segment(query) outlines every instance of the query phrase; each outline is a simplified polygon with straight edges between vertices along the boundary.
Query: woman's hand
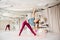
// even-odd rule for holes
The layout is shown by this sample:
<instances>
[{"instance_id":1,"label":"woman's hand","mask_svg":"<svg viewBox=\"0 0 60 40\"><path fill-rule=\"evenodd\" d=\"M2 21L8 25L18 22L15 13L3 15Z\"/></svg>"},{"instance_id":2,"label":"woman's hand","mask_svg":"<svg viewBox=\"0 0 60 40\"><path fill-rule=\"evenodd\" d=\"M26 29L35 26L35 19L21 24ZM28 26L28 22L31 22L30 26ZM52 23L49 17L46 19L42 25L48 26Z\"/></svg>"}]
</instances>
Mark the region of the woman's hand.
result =
<instances>
[{"instance_id":1,"label":"woman's hand","mask_svg":"<svg viewBox=\"0 0 60 40\"><path fill-rule=\"evenodd\" d=\"M39 19L34 20L35 23L38 23L39 21Z\"/></svg>"}]
</instances>

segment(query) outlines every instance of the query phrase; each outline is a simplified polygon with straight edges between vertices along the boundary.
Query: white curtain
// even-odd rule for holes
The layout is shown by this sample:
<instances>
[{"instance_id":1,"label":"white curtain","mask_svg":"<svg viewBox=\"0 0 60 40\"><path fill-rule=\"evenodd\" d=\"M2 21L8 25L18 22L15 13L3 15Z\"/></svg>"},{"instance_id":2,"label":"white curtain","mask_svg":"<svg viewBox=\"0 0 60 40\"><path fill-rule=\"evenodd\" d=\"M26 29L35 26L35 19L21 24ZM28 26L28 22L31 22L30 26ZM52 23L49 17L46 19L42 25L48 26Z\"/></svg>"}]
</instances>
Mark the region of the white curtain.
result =
<instances>
[{"instance_id":1,"label":"white curtain","mask_svg":"<svg viewBox=\"0 0 60 40\"><path fill-rule=\"evenodd\" d=\"M58 18L59 28L59 33L60 31L60 5L58 5L59 12L58 16L59 14Z\"/></svg>"},{"instance_id":2,"label":"white curtain","mask_svg":"<svg viewBox=\"0 0 60 40\"><path fill-rule=\"evenodd\" d=\"M56 5L56 6L49 8L47 8L48 21L49 25L50 31L58 33L60 32L60 5Z\"/></svg>"}]
</instances>

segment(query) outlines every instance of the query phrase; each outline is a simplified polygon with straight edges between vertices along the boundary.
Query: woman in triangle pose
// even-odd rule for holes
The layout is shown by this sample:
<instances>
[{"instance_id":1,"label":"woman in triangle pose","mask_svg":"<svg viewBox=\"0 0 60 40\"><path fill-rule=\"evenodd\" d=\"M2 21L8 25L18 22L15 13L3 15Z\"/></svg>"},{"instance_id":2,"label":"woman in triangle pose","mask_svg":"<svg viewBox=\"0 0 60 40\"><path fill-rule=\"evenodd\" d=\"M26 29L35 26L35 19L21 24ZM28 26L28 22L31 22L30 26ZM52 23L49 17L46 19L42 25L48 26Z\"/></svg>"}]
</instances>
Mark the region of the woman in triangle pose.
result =
<instances>
[{"instance_id":1,"label":"woman in triangle pose","mask_svg":"<svg viewBox=\"0 0 60 40\"><path fill-rule=\"evenodd\" d=\"M10 30L10 24L7 24L5 30L6 31L8 27L9 32Z\"/></svg>"},{"instance_id":2,"label":"woman in triangle pose","mask_svg":"<svg viewBox=\"0 0 60 40\"><path fill-rule=\"evenodd\" d=\"M20 36L25 26L26 25L34 35L35 37L36 35L36 34L33 30L31 26L32 25L34 25L35 13L35 9L33 9L32 17L33 15L33 17L29 19L30 18L27 18L23 21L21 31L20 29L19 36ZM28 16L27 14L26 17Z\"/></svg>"}]
</instances>

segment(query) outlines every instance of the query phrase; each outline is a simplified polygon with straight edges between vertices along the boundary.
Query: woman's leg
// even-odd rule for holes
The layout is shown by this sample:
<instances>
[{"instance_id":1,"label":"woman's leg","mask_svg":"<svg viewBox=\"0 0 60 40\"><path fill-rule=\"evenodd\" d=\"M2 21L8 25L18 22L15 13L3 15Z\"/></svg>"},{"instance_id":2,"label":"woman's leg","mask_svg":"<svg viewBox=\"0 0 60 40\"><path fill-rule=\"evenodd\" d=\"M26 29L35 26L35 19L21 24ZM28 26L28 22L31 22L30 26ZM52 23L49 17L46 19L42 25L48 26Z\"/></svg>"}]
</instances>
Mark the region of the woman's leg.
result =
<instances>
[{"instance_id":1,"label":"woman's leg","mask_svg":"<svg viewBox=\"0 0 60 40\"><path fill-rule=\"evenodd\" d=\"M7 26L6 25L5 32L7 30Z\"/></svg>"},{"instance_id":2,"label":"woman's leg","mask_svg":"<svg viewBox=\"0 0 60 40\"><path fill-rule=\"evenodd\" d=\"M19 33L19 37L20 36L25 26L26 22L25 20L22 24L22 27Z\"/></svg>"},{"instance_id":3,"label":"woman's leg","mask_svg":"<svg viewBox=\"0 0 60 40\"><path fill-rule=\"evenodd\" d=\"M27 26L36 37L36 34L31 27L29 23L26 24Z\"/></svg>"},{"instance_id":4,"label":"woman's leg","mask_svg":"<svg viewBox=\"0 0 60 40\"><path fill-rule=\"evenodd\" d=\"M10 27L8 27L9 32L10 31Z\"/></svg>"}]
</instances>

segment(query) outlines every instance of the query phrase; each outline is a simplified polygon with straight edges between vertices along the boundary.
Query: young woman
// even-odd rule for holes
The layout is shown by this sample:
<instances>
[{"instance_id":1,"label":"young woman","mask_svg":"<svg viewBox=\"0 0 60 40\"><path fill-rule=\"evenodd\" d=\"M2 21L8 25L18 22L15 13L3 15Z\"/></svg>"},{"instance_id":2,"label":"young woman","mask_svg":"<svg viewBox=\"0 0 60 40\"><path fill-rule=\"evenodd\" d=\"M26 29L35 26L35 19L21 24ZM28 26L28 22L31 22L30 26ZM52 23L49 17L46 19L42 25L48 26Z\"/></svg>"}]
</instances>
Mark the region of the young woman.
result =
<instances>
[{"instance_id":1,"label":"young woman","mask_svg":"<svg viewBox=\"0 0 60 40\"><path fill-rule=\"evenodd\" d=\"M8 27L9 32L10 30L10 24L7 24L5 30L6 31Z\"/></svg>"},{"instance_id":2,"label":"young woman","mask_svg":"<svg viewBox=\"0 0 60 40\"><path fill-rule=\"evenodd\" d=\"M30 19L29 18L26 18L23 22L22 25L22 27L19 33L19 37L20 36L25 26L26 25L34 35L35 37L36 35L36 34L33 30L30 24L32 24L30 23L35 21L30 21ZM35 10L33 10L33 15L35 15ZM32 17L31 20L34 20L34 17ZM27 17L27 14L26 16ZM34 24L33 23L33 25L34 25Z\"/></svg>"}]
</instances>

